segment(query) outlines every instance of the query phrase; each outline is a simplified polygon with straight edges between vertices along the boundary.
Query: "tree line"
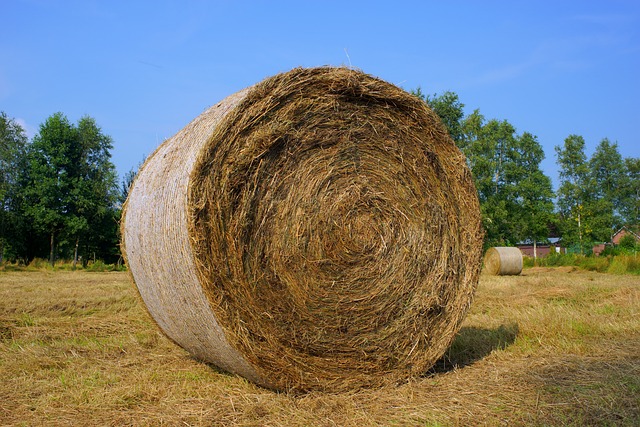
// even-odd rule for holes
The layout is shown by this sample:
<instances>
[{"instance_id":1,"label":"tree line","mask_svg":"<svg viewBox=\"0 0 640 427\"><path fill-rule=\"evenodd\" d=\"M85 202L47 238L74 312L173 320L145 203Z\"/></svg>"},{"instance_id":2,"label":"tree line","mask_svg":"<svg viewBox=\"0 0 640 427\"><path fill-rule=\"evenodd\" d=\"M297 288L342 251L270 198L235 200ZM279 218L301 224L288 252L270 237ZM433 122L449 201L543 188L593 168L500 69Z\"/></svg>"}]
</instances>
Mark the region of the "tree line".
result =
<instances>
[{"instance_id":1,"label":"tree line","mask_svg":"<svg viewBox=\"0 0 640 427\"><path fill-rule=\"evenodd\" d=\"M425 102L438 114L456 144L465 155L477 187L485 235L485 247L511 245L521 242L544 243L551 236L561 237L563 245L581 253L588 253L593 244L611 241L613 233L624 225L634 230L640 223L640 158L622 158L616 143L603 138L590 158L585 155L585 140L579 135L570 135L555 148L560 184L557 192L553 191L551 179L539 168L545 154L536 136L528 132L519 133L507 120L487 119L477 109L467 116L456 92L447 91L441 94L425 95L419 88L410 92ZM0 113L0 262L6 259L28 263L35 257L46 258L53 264L57 258L84 264L94 258L112 264L120 260L119 239L119 221L123 204L136 171L129 171L119 182L115 167L111 161L112 138L104 133L93 118L85 115L74 125L61 113L55 113L39 126L38 133L29 141L23 128L4 112Z\"/></svg>"},{"instance_id":2,"label":"tree line","mask_svg":"<svg viewBox=\"0 0 640 427\"><path fill-rule=\"evenodd\" d=\"M13 119L9 118L5 112L0 112L0 119L0 220L0 260L5 259L27 263L36 257L49 259L52 264L59 258L73 260L74 267L79 262L86 265L89 260L99 259L105 262L116 263L120 257L118 225L122 201L122 196L115 167L111 161L112 139L102 131L93 118L86 116L73 125L62 113L55 113L40 125L38 133L29 142L23 128Z\"/></svg>"},{"instance_id":3,"label":"tree line","mask_svg":"<svg viewBox=\"0 0 640 427\"><path fill-rule=\"evenodd\" d=\"M616 143L606 138L601 140L590 158L585 154L586 143L583 136L572 134L555 147L555 151L559 176L559 189L554 193L550 179L539 167L546 156L536 136L528 132L517 133L515 127L506 120L486 119L477 108L469 115L464 115L463 106L456 93L448 91L441 94L425 95L419 88L411 92L428 104L440 117L456 144L465 155L477 187L485 233L485 247L514 245L520 242L545 243L549 237L560 237L563 246L577 253L589 254L594 244L611 242L614 233L624 226L636 231L640 223L640 158L622 158Z\"/></svg>"}]
</instances>

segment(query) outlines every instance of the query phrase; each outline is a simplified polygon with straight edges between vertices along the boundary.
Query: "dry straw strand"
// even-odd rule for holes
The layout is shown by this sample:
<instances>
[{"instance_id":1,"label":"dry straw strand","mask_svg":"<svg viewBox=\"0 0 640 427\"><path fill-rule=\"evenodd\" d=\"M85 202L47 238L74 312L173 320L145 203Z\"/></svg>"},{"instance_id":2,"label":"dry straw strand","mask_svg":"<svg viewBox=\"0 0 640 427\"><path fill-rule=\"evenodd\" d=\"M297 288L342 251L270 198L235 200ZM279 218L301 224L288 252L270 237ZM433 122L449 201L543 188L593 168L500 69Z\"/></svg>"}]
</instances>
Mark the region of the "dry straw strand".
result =
<instances>
[{"instance_id":1,"label":"dry straw strand","mask_svg":"<svg viewBox=\"0 0 640 427\"><path fill-rule=\"evenodd\" d=\"M390 84L354 69L322 67L294 70L271 77L217 104L160 147L146 162L132 188L123 218L123 244L134 280L152 316L167 335L197 357L270 388L282 390L339 390L400 381L424 373L449 347L472 300L480 270L482 235L477 195L465 160L434 113L419 99Z\"/></svg>"},{"instance_id":2,"label":"dry straw strand","mask_svg":"<svg viewBox=\"0 0 640 427\"><path fill-rule=\"evenodd\" d=\"M488 249L484 257L485 270L492 275L518 275L522 272L523 266L523 260L521 251L516 247L493 247Z\"/></svg>"}]
</instances>

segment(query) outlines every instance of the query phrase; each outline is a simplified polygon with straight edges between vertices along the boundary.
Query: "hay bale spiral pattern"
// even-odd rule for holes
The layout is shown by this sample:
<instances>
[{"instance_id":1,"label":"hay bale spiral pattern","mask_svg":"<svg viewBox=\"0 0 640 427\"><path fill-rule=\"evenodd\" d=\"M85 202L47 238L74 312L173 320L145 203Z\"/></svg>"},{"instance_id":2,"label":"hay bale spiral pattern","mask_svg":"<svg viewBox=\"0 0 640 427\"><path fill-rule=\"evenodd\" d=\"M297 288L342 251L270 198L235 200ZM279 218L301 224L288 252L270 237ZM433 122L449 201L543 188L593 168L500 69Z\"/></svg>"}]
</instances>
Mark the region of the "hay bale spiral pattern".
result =
<instances>
[{"instance_id":1,"label":"hay bale spiral pattern","mask_svg":"<svg viewBox=\"0 0 640 427\"><path fill-rule=\"evenodd\" d=\"M482 236L477 195L464 160L435 114L417 98L381 80L348 68L297 69L272 77L217 104L164 145L144 165L132 189L123 219L123 243L132 275L152 316L168 336L198 357L271 388L288 390L339 389L377 385L422 374L441 356L452 341L469 306L479 276ZM139 219L149 214L150 204L161 211L153 221ZM177 181L173 195L165 193ZM148 263L144 257L161 257Z\"/></svg>"}]
</instances>

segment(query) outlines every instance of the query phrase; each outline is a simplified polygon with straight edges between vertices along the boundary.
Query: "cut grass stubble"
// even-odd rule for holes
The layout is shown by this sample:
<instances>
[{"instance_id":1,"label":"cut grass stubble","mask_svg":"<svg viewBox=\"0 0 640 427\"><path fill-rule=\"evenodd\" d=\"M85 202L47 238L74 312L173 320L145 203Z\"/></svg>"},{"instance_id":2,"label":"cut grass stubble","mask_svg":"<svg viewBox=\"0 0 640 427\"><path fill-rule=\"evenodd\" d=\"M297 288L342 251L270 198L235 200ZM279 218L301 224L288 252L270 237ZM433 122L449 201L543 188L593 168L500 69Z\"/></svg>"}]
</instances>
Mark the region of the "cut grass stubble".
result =
<instances>
[{"instance_id":1,"label":"cut grass stubble","mask_svg":"<svg viewBox=\"0 0 640 427\"><path fill-rule=\"evenodd\" d=\"M556 268L533 268L516 277L482 276L477 296L460 333L443 358L419 380L400 385L341 393L311 393L297 396L269 391L195 361L161 334L144 309L124 273L52 272L0 272L0 389L0 425L123 425L347 425L500 425L637 425L640 421L640 411L636 397L640 391L640 278Z\"/></svg>"}]
</instances>

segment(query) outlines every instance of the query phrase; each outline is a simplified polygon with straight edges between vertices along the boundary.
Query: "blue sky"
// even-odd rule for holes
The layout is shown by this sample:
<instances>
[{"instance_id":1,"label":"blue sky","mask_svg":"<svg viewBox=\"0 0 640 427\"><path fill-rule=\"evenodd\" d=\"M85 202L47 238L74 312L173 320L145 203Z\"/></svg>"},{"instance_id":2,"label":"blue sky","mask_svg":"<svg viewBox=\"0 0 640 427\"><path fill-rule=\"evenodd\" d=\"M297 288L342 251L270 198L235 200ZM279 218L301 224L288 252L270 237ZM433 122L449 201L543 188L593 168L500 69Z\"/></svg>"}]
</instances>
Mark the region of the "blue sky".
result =
<instances>
[{"instance_id":1,"label":"blue sky","mask_svg":"<svg viewBox=\"0 0 640 427\"><path fill-rule=\"evenodd\" d=\"M350 65L409 90L420 86L425 93L457 92L467 114L477 108L487 118L506 119L520 132L536 134L547 155L542 168L557 183L554 148L572 133L584 136L589 156L604 136L617 143L623 157L640 157L640 107L640 1L575 1L328 1L108 1L2 0L0 22L0 109L23 124L31 138L48 117L59 110L74 122L84 115L90 115L114 141L113 161L121 175L135 166L165 139L173 135L210 105L271 75L299 66Z\"/></svg>"}]
</instances>

